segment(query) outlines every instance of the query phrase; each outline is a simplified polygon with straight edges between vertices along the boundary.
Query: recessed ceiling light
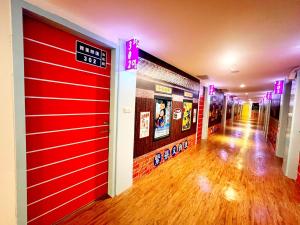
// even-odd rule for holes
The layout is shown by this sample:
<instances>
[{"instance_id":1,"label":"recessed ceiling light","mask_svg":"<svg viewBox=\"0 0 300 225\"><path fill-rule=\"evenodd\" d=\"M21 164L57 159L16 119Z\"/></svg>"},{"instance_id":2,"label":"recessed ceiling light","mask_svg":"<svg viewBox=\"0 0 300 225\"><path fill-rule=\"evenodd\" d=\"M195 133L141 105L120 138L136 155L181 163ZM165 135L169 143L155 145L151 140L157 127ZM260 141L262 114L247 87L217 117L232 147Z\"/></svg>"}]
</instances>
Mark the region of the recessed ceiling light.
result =
<instances>
[{"instance_id":1,"label":"recessed ceiling light","mask_svg":"<svg viewBox=\"0 0 300 225\"><path fill-rule=\"evenodd\" d=\"M248 95L248 93L245 93L245 95Z\"/></svg>"},{"instance_id":2,"label":"recessed ceiling light","mask_svg":"<svg viewBox=\"0 0 300 225\"><path fill-rule=\"evenodd\" d=\"M245 84L241 84L240 87L240 88L244 88L245 86Z\"/></svg>"}]
</instances>

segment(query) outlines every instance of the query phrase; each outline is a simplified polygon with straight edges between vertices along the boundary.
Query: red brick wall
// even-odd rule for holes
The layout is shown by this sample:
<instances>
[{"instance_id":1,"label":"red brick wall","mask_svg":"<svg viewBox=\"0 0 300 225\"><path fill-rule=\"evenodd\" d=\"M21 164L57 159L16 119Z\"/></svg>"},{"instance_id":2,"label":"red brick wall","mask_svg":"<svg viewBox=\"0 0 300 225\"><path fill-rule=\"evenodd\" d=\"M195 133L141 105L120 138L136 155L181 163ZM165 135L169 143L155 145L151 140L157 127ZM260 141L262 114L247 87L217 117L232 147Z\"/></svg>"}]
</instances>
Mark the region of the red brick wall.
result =
<instances>
[{"instance_id":1,"label":"red brick wall","mask_svg":"<svg viewBox=\"0 0 300 225\"><path fill-rule=\"evenodd\" d=\"M270 117L269 125L268 136L268 140L271 144L273 148L274 151L276 148L276 144L278 129L278 120L277 120L272 117Z\"/></svg>"},{"instance_id":2,"label":"red brick wall","mask_svg":"<svg viewBox=\"0 0 300 225\"><path fill-rule=\"evenodd\" d=\"M197 136L197 143L200 143L202 135L202 128L203 118L204 104L204 92L202 92L203 94L200 96L198 106L198 119ZM201 93L201 91L199 92Z\"/></svg>"},{"instance_id":3,"label":"red brick wall","mask_svg":"<svg viewBox=\"0 0 300 225\"><path fill-rule=\"evenodd\" d=\"M168 161L175 157L179 154L184 151L190 150L195 144L196 134L194 134L187 137L174 142L143 155L134 159L133 170L133 181L135 181L148 174L160 165L167 161ZM188 145L186 149L183 147L181 152L177 151L175 156L171 156L173 155L171 153L173 146L177 145L177 149L179 144L183 144L186 140L188 141ZM154 164L154 158L159 152L162 156L160 164L156 166ZM169 149L170 151L170 155L168 159L166 161L164 158L164 152Z\"/></svg>"}]
</instances>

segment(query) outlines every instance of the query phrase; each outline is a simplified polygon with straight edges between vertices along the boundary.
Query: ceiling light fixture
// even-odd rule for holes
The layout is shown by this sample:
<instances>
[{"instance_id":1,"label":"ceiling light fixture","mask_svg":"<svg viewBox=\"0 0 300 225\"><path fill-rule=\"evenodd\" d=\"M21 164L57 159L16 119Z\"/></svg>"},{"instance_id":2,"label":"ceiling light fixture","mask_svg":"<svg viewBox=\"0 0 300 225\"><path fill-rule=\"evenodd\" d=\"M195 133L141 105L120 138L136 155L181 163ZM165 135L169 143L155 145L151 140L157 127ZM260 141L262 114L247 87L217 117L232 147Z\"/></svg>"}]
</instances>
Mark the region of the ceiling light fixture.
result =
<instances>
[{"instance_id":1,"label":"ceiling light fixture","mask_svg":"<svg viewBox=\"0 0 300 225\"><path fill-rule=\"evenodd\" d=\"M240 87L240 88L244 88L245 86L245 84L241 84Z\"/></svg>"},{"instance_id":2,"label":"ceiling light fixture","mask_svg":"<svg viewBox=\"0 0 300 225\"><path fill-rule=\"evenodd\" d=\"M248 95L248 93L245 93L245 95Z\"/></svg>"}]
</instances>

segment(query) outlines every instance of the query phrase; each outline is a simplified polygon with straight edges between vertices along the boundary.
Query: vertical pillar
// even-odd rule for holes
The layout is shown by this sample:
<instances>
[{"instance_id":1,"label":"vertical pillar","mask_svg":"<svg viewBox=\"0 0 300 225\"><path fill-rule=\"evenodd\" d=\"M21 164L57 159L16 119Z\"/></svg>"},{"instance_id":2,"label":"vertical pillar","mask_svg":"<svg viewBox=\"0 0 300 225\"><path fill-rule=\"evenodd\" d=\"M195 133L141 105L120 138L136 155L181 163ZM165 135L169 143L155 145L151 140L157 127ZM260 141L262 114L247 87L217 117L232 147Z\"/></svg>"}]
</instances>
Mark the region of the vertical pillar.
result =
<instances>
[{"instance_id":1,"label":"vertical pillar","mask_svg":"<svg viewBox=\"0 0 300 225\"><path fill-rule=\"evenodd\" d=\"M285 143L286 139L286 132L288 119L289 107L290 100L291 86L291 82L286 81L285 84L284 88L284 92L281 98L280 110L279 123L277 138L276 151L276 156L279 157L283 158L284 154Z\"/></svg>"},{"instance_id":2,"label":"vertical pillar","mask_svg":"<svg viewBox=\"0 0 300 225\"><path fill-rule=\"evenodd\" d=\"M295 96L293 108L292 117L290 136L290 141L287 154L286 165L285 175L289 177L289 178L296 179L297 175L299 159L300 133L300 73L299 71L297 72L296 85Z\"/></svg>"},{"instance_id":3,"label":"vertical pillar","mask_svg":"<svg viewBox=\"0 0 300 225\"><path fill-rule=\"evenodd\" d=\"M131 186L133 181L133 151L134 147L135 113L136 85L136 71L125 71L125 65L124 67L125 57L125 42L120 40L119 44L120 48L119 63L118 91L117 102L117 118L116 124L117 130L116 138L115 173L115 193L116 195L122 192Z\"/></svg>"},{"instance_id":4,"label":"vertical pillar","mask_svg":"<svg viewBox=\"0 0 300 225\"><path fill-rule=\"evenodd\" d=\"M1 80L0 85L0 100L1 104L0 129L0 174L1 186L0 197L1 201L0 206L1 215L0 220L0 224L11 225L17 224L16 209L17 211L16 166L16 151L15 140L14 117L14 88L13 81L14 83L12 47L12 33L11 8L11 0L1 0L0 15L1 15L0 26L0 39L1 45L0 58L1 62L0 71Z\"/></svg>"},{"instance_id":5,"label":"vertical pillar","mask_svg":"<svg viewBox=\"0 0 300 225\"><path fill-rule=\"evenodd\" d=\"M265 100L267 101L266 106L265 113L264 117L265 117L264 119L265 123L264 121L264 126L265 138L267 139L269 127L270 113L270 100Z\"/></svg>"}]
</instances>

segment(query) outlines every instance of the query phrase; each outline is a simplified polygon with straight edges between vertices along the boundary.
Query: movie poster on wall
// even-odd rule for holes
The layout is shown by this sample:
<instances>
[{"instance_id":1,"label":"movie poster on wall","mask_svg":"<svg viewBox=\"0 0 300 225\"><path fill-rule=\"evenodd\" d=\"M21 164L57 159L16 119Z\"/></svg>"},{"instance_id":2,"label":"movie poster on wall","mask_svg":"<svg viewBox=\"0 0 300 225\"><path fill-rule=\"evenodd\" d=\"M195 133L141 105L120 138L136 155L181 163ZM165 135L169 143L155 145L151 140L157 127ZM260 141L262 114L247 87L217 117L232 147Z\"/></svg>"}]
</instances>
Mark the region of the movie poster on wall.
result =
<instances>
[{"instance_id":1,"label":"movie poster on wall","mask_svg":"<svg viewBox=\"0 0 300 225\"><path fill-rule=\"evenodd\" d=\"M222 117L222 113L224 97L224 94L220 92L216 91L215 94L216 95L211 96L209 114L209 127L210 127L217 124L221 123Z\"/></svg>"},{"instance_id":2,"label":"movie poster on wall","mask_svg":"<svg viewBox=\"0 0 300 225\"><path fill-rule=\"evenodd\" d=\"M144 138L149 136L149 132L150 120L150 112L141 112L140 115L140 138Z\"/></svg>"},{"instance_id":3,"label":"movie poster on wall","mask_svg":"<svg viewBox=\"0 0 300 225\"><path fill-rule=\"evenodd\" d=\"M192 120L192 102L190 101L183 101L183 112L182 127L182 131L189 130L191 128Z\"/></svg>"},{"instance_id":4,"label":"movie poster on wall","mask_svg":"<svg viewBox=\"0 0 300 225\"><path fill-rule=\"evenodd\" d=\"M155 126L154 133L154 140L157 140L166 137L170 135L170 125L172 113L172 101L169 99L161 97L157 97L159 98L155 98L155 103L154 128Z\"/></svg>"}]
</instances>

